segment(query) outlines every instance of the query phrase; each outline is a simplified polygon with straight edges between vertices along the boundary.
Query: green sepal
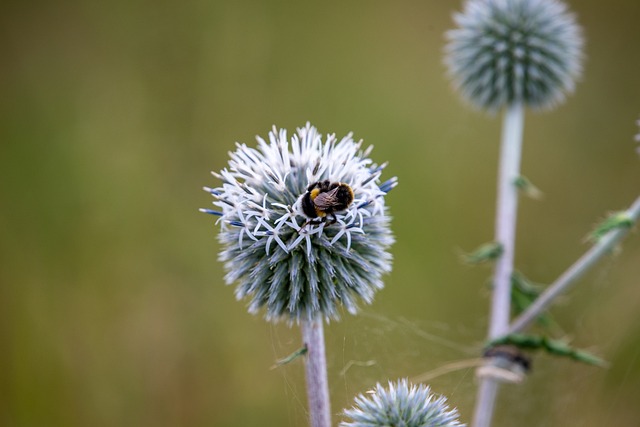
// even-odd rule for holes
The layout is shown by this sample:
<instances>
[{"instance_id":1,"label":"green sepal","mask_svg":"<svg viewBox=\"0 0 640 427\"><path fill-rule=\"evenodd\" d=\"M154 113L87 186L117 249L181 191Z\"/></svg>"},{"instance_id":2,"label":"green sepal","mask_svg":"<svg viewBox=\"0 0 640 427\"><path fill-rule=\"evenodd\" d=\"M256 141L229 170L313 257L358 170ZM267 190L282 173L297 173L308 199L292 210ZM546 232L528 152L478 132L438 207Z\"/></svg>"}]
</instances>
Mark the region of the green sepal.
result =
<instances>
[{"instance_id":1,"label":"green sepal","mask_svg":"<svg viewBox=\"0 0 640 427\"><path fill-rule=\"evenodd\" d=\"M471 253L464 255L464 259L466 263L473 264L479 264L488 262L493 261L500 257L503 252L503 248L501 244L497 242L490 242L482 245L475 250Z\"/></svg>"},{"instance_id":2,"label":"green sepal","mask_svg":"<svg viewBox=\"0 0 640 427\"><path fill-rule=\"evenodd\" d=\"M306 354L308 350L306 346L306 345L298 349L289 355L283 358L276 360L275 364L270 368L273 369L285 365Z\"/></svg>"},{"instance_id":3,"label":"green sepal","mask_svg":"<svg viewBox=\"0 0 640 427\"><path fill-rule=\"evenodd\" d=\"M517 189L527 196L533 199L538 200L543 197L543 192L534 185L527 178L523 176L519 176L514 180L514 184Z\"/></svg>"},{"instance_id":4,"label":"green sepal","mask_svg":"<svg viewBox=\"0 0 640 427\"><path fill-rule=\"evenodd\" d=\"M597 242L612 230L622 228L630 228L634 225L634 221L626 211L618 211L610 214L609 216L596 226L594 230L588 235L588 240L592 242Z\"/></svg>"},{"instance_id":5,"label":"green sepal","mask_svg":"<svg viewBox=\"0 0 640 427\"><path fill-rule=\"evenodd\" d=\"M550 354L568 358L580 362L595 366L606 367L607 363L602 359L586 351L574 348L570 346L565 342L560 340L554 340L544 336L533 335L514 333L499 338L490 342L486 347L489 348L499 345L513 345L524 350L543 350Z\"/></svg>"},{"instance_id":6,"label":"green sepal","mask_svg":"<svg viewBox=\"0 0 640 427\"><path fill-rule=\"evenodd\" d=\"M538 297L543 290L543 286L535 283L530 280L520 272L514 271L511 277L512 283L511 299L513 314L518 315L525 311ZM537 320L543 327L550 327L555 323L552 319L548 312L540 314L537 318Z\"/></svg>"}]
</instances>

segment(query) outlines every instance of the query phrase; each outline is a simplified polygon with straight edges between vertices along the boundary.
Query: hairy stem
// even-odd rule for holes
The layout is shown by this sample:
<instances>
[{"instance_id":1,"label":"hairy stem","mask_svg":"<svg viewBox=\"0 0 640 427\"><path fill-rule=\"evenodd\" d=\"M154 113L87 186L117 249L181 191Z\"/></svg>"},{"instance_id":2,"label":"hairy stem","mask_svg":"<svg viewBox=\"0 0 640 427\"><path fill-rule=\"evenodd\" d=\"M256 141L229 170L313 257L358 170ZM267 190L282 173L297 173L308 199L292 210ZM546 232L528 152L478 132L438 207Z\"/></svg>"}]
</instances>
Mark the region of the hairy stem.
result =
<instances>
[{"instance_id":1,"label":"hairy stem","mask_svg":"<svg viewBox=\"0 0 640 427\"><path fill-rule=\"evenodd\" d=\"M473 424L475 426L490 426L491 424L495 402L500 384L497 380L484 376L479 385L475 411L474 415Z\"/></svg>"},{"instance_id":2,"label":"hairy stem","mask_svg":"<svg viewBox=\"0 0 640 427\"><path fill-rule=\"evenodd\" d=\"M331 417L327 375L324 338L323 325L322 317L319 317L311 321L302 321L301 326L302 338L307 350L305 369L310 421L310 427L331 427Z\"/></svg>"},{"instance_id":3,"label":"hairy stem","mask_svg":"<svg viewBox=\"0 0 640 427\"><path fill-rule=\"evenodd\" d=\"M618 228L605 235L555 281L518 317L513 322L509 328L508 333L520 332L528 326L549 307L558 296L566 291L575 283L594 265L604 256L610 252L612 248L628 234L631 228ZM627 215L631 218L633 222L637 222L640 217L640 196L627 211Z\"/></svg>"},{"instance_id":4,"label":"hairy stem","mask_svg":"<svg viewBox=\"0 0 640 427\"><path fill-rule=\"evenodd\" d=\"M489 332L489 338L493 339L502 335L507 331L509 324L511 284L515 252L515 241L518 195L518 191L515 185L516 180L520 175L520 165L524 112L522 104L517 103L510 107L505 113L503 124L498 183L498 193L495 228L495 241L502 246L502 253L496 262L493 281L493 294Z\"/></svg>"},{"instance_id":5,"label":"hairy stem","mask_svg":"<svg viewBox=\"0 0 640 427\"><path fill-rule=\"evenodd\" d=\"M515 251L515 239L518 197L518 192L515 182L520 175L520 167L523 127L524 121L524 109L521 103L512 104L506 111L503 121L498 182L498 192L495 231L495 239L502 247L502 254L498 259L496 263L493 280L493 289L489 333L489 339L495 339L505 334L509 327L511 288L511 277L513 270ZM489 427L499 387L497 380L486 375L480 381L473 422L473 427Z\"/></svg>"}]
</instances>

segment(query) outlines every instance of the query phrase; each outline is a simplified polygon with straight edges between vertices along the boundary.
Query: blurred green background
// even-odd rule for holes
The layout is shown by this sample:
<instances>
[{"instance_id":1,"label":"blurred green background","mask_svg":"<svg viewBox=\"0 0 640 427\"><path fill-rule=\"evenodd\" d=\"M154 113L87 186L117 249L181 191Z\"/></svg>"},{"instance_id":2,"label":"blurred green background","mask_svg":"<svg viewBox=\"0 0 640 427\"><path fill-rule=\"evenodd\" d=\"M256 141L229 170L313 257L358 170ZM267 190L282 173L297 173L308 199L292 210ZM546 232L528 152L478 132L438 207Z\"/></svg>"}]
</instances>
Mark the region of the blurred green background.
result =
<instances>
[{"instance_id":1,"label":"blurred green background","mask_svg":"<svg viewBox=\"0 0 640 427\"><path fill-rule=\"evenodd\" d=\"M486 334L490 269L462 265L459 255L492 238L500 118L470 110L451 90L442 63L443 36L460 1L211 1L3 2L0 8L0 204L0 426L302 426L306 424L304 381L301 360L271 371L272 363L301 346L297 329L268 323L247 313L244 302L235 302L232 288L224 286L213 219L196 211L212 201L200 187L218 185L208 171L222 169L235 140L252 144L256 134L265 136L273 124L292 130L310 120L323 133L352 131L374 147L373 160L391 162L383 178L398 175L401 184L388 196L396 237L394 270L373 305L326 328L332 410L337 414L376 382L416 376L453 361L476 357ZM633 138L640 109L640 2L629 0L571 2L587 37L585 74L569 101L551 113L526 113L523 173L546 193L542 201L522 199L516 265L534 281L549 283L588 247L583 237L608 211L626 208L640 194L640 163ZM640 237L636 231L624 244L623 250L603 262L554 308L562 336L610 361L610 369L599 369L540 355L526 384L504 388L499 401L496 426L638 425L640 381ZM472 370L463 370L431 380L434 391L447 395L469 422L476 390Z\"/></svg>"}]
</instances>

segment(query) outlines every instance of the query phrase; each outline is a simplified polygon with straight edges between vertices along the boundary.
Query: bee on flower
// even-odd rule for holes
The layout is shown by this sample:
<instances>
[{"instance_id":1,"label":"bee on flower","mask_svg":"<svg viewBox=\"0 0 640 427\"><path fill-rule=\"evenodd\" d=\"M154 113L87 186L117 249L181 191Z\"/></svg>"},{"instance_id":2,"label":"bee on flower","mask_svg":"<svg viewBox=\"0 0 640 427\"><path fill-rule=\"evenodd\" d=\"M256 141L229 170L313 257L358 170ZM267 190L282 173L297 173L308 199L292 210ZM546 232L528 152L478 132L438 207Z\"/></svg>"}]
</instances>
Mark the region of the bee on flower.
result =
<instances>
[{"instance_id":1,"label":"bee on flower","mask_svg":"<svg viewBox=\"0 0 640 427\"><path fill-rule=\"evenodd\" d=\"M217 187L204 189L214 197L214 209L200 209L219 218L221 251L220 258L224 263L226 284L236 284L236 298L249 300L249 311L254 313L265 307L267 320L285 320L296 323L321 316L328 319L338 319L340 305L352 313L356 313L358 298L370 304L376 291L383 287L382 276L391 270L391 256L389 249L394 241L384 196L398 183L396 177L381 182L381 176L386 164L378 165L368 158L372 147L362 149L362 141L354 141L351 133L338 140L334 134L324 136L308 123L288 138L286 130L273 128L267 141L259 137L257 148L236 143L236 150L231 152L228 167L213 175L223 182Z\"/></svg>"}]
</instances>

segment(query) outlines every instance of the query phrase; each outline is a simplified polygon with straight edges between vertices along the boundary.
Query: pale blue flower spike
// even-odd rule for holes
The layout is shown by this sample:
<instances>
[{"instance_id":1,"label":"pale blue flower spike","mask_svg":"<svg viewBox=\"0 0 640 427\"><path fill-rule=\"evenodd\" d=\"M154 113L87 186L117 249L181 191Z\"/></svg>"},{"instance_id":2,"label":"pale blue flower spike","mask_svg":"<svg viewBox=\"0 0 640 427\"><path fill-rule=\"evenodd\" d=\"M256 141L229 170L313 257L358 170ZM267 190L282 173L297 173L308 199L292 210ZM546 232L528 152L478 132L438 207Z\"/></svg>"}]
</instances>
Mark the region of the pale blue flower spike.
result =
<instances>
[{"instance_id":1,"label":"pale blue flower spike","mask_svg":"<svg viewBox=\"0 0 640 427\"><path fill-rule=\"evenodd\" d=\"M467 0L462 13L456 13L453 18L458 28L446 32L445 62L454 85L466 100L476 107L494 112L519 102L535 109L544 109L553 107L562 102L567 94L573 92L576 79L581 75L583 58L583 41L582 32L573 15L561 1L553 0Z\"/></svg>"},{"instance_id":2,"label":"pale blue flower spike","mask_svg":"<svg viewBox=\"0 0 640 427\"><path fill-rule=\"evenodd\" d=\"M203 187L214 198L215 209L200 209L205 213L219 217L221 227L219 238L222 248L220 257L225 266L227 284L237 284L236 295L240 298L248 298L251 313L266 307L266 318L273 321L284 320L295 323L316 318L338 319L342 302L349 312L356 313L355 296L369 304L376 290L383 288L382 276L391 270L391 256L389 249L394 240L390 228L384 196L398 183L395 177L380 183L380 177L387 162L377 165L367 157L372 148L361 149L362 141L354 142L351 133L339 140L333 135L324 136L308 123L288 138L285 130L274 127L266 140L257 136L257 149L237 142L235 151L229 153L230 158L228 167L212 175L222 181L222 185L215 188ZM336 223L308 223L300 202L309 185L322 180L347 183L353 190L355 201L346 210L335 213Z\"/></svg>"}]
</instances>

